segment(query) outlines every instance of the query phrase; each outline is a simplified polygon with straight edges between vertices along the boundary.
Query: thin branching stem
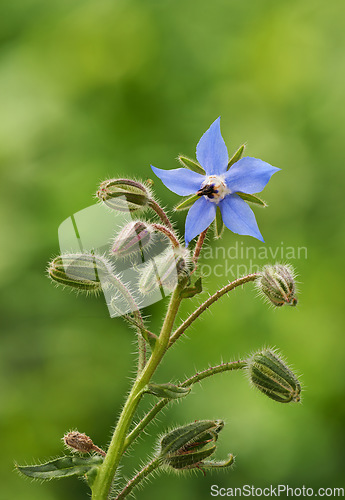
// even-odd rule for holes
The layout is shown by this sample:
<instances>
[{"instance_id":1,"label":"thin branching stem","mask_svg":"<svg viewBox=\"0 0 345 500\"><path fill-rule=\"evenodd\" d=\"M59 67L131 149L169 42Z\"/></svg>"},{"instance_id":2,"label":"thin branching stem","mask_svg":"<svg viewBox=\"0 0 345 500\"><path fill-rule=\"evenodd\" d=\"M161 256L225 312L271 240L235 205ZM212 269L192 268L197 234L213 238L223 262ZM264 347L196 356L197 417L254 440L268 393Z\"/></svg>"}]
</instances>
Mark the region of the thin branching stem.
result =
<instances>
[{"instance_id":1,"label":"thin branching stem","mask_svg":"<svg viewBox=\"0 0 345 500\"><path fill-rule=\"evenodd\" d=\"M195 247L193 257L194 268L193 272L196 270L198 261L202 248L206 236L207 230L208 232L209 227L208 227L201 233L200 234Z\"/></svg>"},{"instance_id":2,"label":"thin branching stem","mask_svg":"<svg viewBox=\"0 0 345 500\"><path fill-rule=\"evenodd\" d=\"M173 229L173 227L169 218L163 209L156 201L151 198L148 203L151 208L155 211L162 221L168 228Z\"/></svg>"},{"instance_id":3,"label":"thin branching stem","mask_svg":"<svg viewBox=\"0 0 345 500\"><path fill-rule=\"evenodd\" d=\"M181 293L182 285L177 285L171 297L167 313L162 326L161 331L149 360L145 367L135 380L121 413L115 429L104 461L99 470L92 486L92 500L107 500L115 474L121 460L124 450L124 445L127 433L135 412L146 386L149 382L166 352L174 322L181 302Z\"/></svg>"},{"instance_id":4,"label":"thin branching stem","mask_svg":"<svg viewBox=\"0 0 345 500\"><path fill-rule=\"evenodd\" d=\"M237 279L223 287L210 297L202 304L178 327L170 338L169 347L171 347L176 341L195 320L207 309L215 302L224 295L237 287L249 282L254 281L258 278L259 274L255 273Z\"/></svg>"},{"instance_id":5,"label":"thin branching stem","mask_svg":"<svg viewBox=\"0 0 345 500\"><path fill-rule=\"evenodd\" d=\"M142 469L129 481L121 492L116 496L114 500L119 500L125 498L129 494L130 494L134 487L135 487L151 473L161 465L161 458L155 458Z\"/></svg>"},{"instance_id":6,"label":"thin branching stem","mask_svg":"<svg viewBox=\"0 0 345 500\"><path fill-rule=\"evenodd\" d=\"M164 225L153 223L151 225L155 230L160 232L162 233L169 238L174 248L178 248L180 245L180 244L176 236L172 230L168 228Z\"/></svg>"},{"instance_id":7,"label":"thin branching stem","mask_svg":"<svg viewBox=\"0 0 345 500\"><path fill-rule=\"evenodd\" d=\"M145 328L143 319L137 304L132 296L130 292L126 287L116 275L112 274L110 278L110 282L114 287L117 292L120 292L133 312L133 314L135 321L138 325L137 329L138 347L138 368L137 372L138 376L144 368L146 363L146 344L145 340L142 335L142 332ZM114 307L113 303L110 304Z\"/></svg>"},{"instance_id":8,"label":"thin branching stem","mask_svg":"<svg viewBox=\"0 0 345 500\"><path fill-rule=\"evenodd\" d=\"M247 361L238 361L223 363L214 367L210 367L201 372L195 374L178 385L180 387L188 387L204 379L212 376L216 374L228 371L232 371L242 369L247 365ZM149 412L145 415L131 432L127 435L124 446L124 451L128 448L144 429L165 406L170 402L174 402L175 400L164 398L154 405Z\"/></svg>"}]
</instances>

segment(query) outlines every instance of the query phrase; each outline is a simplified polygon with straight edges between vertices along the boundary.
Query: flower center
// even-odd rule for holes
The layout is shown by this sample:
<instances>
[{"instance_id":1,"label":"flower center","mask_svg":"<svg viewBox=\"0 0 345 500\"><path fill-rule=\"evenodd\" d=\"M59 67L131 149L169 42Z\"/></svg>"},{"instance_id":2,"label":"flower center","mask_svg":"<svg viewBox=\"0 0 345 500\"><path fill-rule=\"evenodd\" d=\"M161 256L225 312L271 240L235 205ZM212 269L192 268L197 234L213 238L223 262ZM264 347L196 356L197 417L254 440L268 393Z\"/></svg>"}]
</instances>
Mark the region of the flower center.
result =
<instances>
[{"instance_id":1,"label":"flower center","mask_svg":"<svg viewBox=\"0 0 345 500\"><path fill-rule=\"evenodd\" d=\"M214 175L209 175L206 179L202 184L200 189L195 193L199 196L204 196L210 201L218 204L226 195L230 193L230 191L226 185L224 178L220 176Z\"/></svg>"}]
</instances>

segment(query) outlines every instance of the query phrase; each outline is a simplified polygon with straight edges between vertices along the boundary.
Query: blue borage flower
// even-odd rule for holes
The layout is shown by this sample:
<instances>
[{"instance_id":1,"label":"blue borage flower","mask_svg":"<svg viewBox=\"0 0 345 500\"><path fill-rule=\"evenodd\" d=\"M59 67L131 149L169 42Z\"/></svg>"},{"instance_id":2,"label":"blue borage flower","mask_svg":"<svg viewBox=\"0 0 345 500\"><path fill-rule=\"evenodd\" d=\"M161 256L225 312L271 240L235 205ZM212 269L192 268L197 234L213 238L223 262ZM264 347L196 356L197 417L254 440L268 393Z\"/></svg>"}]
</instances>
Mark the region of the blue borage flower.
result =
<instances>
[{"instance_id":1,"label":"blue borage flower","mask_svg":"<svg viewBox=\"0 0 345 500\"><path fill-rule=\"evenodd\" d=\"M185 242L187 247L191 240L202 232L212 223L216 216L217 206L220 210L224 224L233 232L242 235L249 235L264 241L259 229L253 212L247 204L237 193L254 194L262 191L274 173L281 170L259 159L249 157L245 157L236 162L227 170L229 161L228 152L220 131L220 116L204 134L197 145L196 154L198 161L205 171L205 176L185 168L180 168L172 170L164 170L151 166L154 173L158 176L168 189L181 196L196 194L201 197L191 206L186 219L185 230Z\"/></svg>"}]
</instances>

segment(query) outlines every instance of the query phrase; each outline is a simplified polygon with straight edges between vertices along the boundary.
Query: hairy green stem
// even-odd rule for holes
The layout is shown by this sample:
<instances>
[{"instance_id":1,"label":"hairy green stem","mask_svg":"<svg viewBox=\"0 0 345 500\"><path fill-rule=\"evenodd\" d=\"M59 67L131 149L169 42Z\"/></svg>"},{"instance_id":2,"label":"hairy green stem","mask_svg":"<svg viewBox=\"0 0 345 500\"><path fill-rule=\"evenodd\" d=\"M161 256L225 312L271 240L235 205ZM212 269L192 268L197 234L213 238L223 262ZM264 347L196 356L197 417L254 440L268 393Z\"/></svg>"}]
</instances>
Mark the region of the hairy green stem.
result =
<instances>
[{"instance_id":1,"label":"hairy green stem","mask_svg":"<svg viewBox=\"0 0 345 500\"><path fill-rule=\"evenodd\" d=\"M125 498L129 494L130 494L134 487L135 487L152 472L160 466L162 461L160 457L156 458L149 463L141 470L129 481L125 487L115 498L115 500L119 500Z\"/></svg>"},{"instance_id":2,"label":"hairy green stem","mask_svg":"<svg viewBox=\"0 0 345 500\"><path fill-rule=\"evenodd\" d=\"M146 344L145 340L142 335L142 329L144 329L144 324L143 319L137 304L132 296L130 292L126 287L116 275L112 274L109 279L110 282L113 286L117 292L120 292L133 312L134 319L137 324L138 352L138 376L144 368L146 363ZM112 299L111 303L111 307L117 310Z\"/></svg>"},{"instance_id":3,"label":"hairy green stem","mask_svg":"<svg viewBox=\"0 0 345 500\"><path fill-rule=\"evenodd\" d=\"M202 304L178 327L170 338L169 347L171 347L176 341L195 320L209 307L221 297L229 292L235 288L248 282L255 281L259 276L259 274L255 273L237 279L223 287L210 297Z\"/></svg>"},{"instance_id":4,"label":"hairy green stem","mask_svg":"<svg viewBox=\"0 0 345 500\"><path fill-rule=\"evenodd\" d=\"M100 467L92 487L92 500L106 500L110 492L113 480L124 450L124 444L127 432L138 404L141 398L142 393L145 387L149 382L165 353L167 349L171 333L181 300L180 293L183 286L177 285L171 297L168 310L159 336L151 356L148 362L135 381L123 408L109 446L106 457L103 463Z\"/></svg>"},{"instance_id":5,"label":"hairy green stem","mask_svg":"<svg viewBox=\"0 0 345 500\"><path fill-rule=\"evenodd\" d=\"M210 367L196 374L177 385L180 387L188 387L206 378L222 372L243 369L247 365L247 361L238 361L223 363L214 367ZM126 437L124 445L124 451L128 448L139 435L142 431L154 418L169 402L174 402L175 400L164 398L157 403L141 420L131 432Z\"/></svg>"}]
</instances>

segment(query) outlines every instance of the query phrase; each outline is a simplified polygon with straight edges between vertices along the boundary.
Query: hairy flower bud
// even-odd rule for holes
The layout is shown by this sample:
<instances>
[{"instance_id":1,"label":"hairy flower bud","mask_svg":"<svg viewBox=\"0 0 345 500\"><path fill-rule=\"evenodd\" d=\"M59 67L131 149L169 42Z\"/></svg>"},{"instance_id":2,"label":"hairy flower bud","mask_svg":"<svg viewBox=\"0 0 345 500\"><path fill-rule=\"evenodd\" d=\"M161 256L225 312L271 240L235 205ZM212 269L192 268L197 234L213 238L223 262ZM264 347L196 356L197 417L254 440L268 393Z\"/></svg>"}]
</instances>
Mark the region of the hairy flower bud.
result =
<instances>
[{"instance_id":1,"label":"hairy flower bud","mask_svg":"<svg viewBox=\"0 0 345 500\"><path fill-rule=\"evenodd\" d=\"M48 276L55 282L82 291L92 292L96 293L102 290L102 280L106 280L112 273L112 267L109 261L102 256L95 255L91 253L78 253L74 254L64 254L53 259L48 266Z\"/></svg>"},{"instance_id":2,"label":"hairy flower bud","mask_svg":"<svg viewBox=\"0 0 345 500\"><path fill-rule=\"evenodd\" d=\"M123 228L114 239L111 251L116 257L123 257L140 252L143 247L147 247L152 241L152 230L150 225L141 221L132 221Z\"/></svg>"},{"instance_id":3,"label":"hairy flower bud","mask_svg":"<svg viewBox=\"0 0 345 500\"><path fill-rule=\"evenodd\" d=\"M169 248L169 249L150 261L142 270L139 282L139 290L144 295L154 293L161 288L171 291L175 288L180 278L181 280L188 272L188 267L187 263L189 255L187 249L181 247L181 248L174 250Z\"/></svg>"},{"instance_id":4,"label":"hairy flower bud","mask_svg":"<svg viewBox=\"0 0 345 500\"><path fill-rule=\"evenodd\" d=\"M247 369L250 380L253 385L273 400L284 403L295 402L299 402L301 389L300 383L295 375L277 355L271 349L264 349L251 357L248 361Z\"/></svg>"},{"instance_id":5,"label":"hairy flower bud","mask_svg":"<svg viewBox=\"0 0 345 500\"><path fill-rule=\"evenodd\" d=\"M203 460L213 454L216 448L216 442L218 438L218 434L224 426L224 422L220 420L201 420L175 429L164 436L161 442L161 450L160 455L164 460L165 463L175 469L187 469L197 467L202 465Z\"/></svg>"},{"instance_id":6,"label":"hairy flower bud","mask_svg":"<svg viewBox=\"0 0 345 500\"><path fill-rule=\"evenodd\" d=\"M76 451L84 453L88 453L92 451L94 446L92 439L85 434L77 431L71 431L64 435L63 440L66 445L70 448Z\"/></svg>"},{"instance_id":7,"label":"hairy flower bud","mask_svg":"<svg viewBox=\"0 0 345 500\"><path fill-rule=\"evenodd\" d=\"M77 431L71 431L63 436L63 440L66 446L75 451L82 453L89 453L93 451L103 456L106 455L104 451L94 444L91 438L85 434Z\"/></svg>"},{"instance_id":8,"label":"hairy flower bud","mask_svg":"<svg viewBox=\"0 0 345 500\"><path fill-rule=\"evenodd\" d=\"M150 199L151 198L148 190L142 183L129 179L112 179L102 182L99 189L95 195L110 208L123 212L133 211L141 209L147 206Z\"/></svg>"},{"instance_id":9,"label":"hairy flower bud","mask_svg":"<svg viewBox=\"0 0 345 500\"><path fill-rule=\"evenodd\" d=\"M282 306L285 304L292 306L296 306L297 304L295 278L295 274L291 266L287 265L275 264L277 265L268 265L264 267L259 277L256 281L256 286L263 295L268 298L270 302L276 306Z\"/></svg>"}]
</instances>

